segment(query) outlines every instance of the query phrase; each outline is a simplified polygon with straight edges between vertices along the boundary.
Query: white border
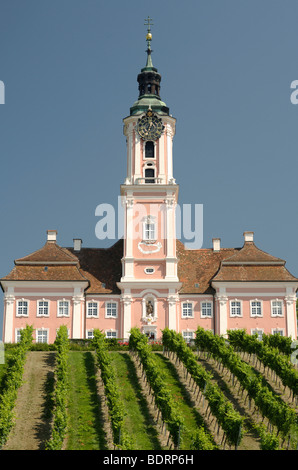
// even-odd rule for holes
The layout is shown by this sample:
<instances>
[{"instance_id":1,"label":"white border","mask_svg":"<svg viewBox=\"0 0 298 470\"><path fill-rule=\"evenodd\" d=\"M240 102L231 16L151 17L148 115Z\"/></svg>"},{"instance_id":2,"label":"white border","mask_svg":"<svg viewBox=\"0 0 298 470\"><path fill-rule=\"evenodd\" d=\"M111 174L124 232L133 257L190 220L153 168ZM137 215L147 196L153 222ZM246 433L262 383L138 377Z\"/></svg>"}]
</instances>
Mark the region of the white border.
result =
<instances>
[{"instance_id":1,"label":"white border","mask_svg":"<svg viewBox=\"0 0 298 470\"><path fill-rule=\"evenodd\" d=\"M50 316L50 300L46 299L47 298L44 298L36 300L36 317L41 318L49 318ZM47 302L48 304L48 314L39 314L39 302Z\"/></svg>"}]
</instances>

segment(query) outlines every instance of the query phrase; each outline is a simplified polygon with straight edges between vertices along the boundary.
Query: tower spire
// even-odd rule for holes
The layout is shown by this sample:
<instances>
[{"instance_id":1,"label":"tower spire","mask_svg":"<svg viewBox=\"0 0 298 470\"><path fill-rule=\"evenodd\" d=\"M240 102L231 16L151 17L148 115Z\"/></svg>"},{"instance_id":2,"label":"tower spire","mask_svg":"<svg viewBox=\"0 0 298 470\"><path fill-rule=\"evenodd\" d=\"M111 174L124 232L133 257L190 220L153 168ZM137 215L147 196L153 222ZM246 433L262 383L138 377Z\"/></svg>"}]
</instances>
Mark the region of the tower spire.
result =
<instances>
[{"instance_id":1,"label":"tower spire","mask_svg":"<svg viewBox=\"0 0 298 470\"><path fill-rule=\"evenodd\" d=\"M151 26L153 26L152 20L149 16L145 21L144 25L147 26L147 33L146 37L147 45L147 59L146 66L142 69L137 78L139 85L139 95L138 99L130 109L131 114L139 114L147 111L149 107L154 111L161 114L169 114L169 109L164 102L161 101L160 94L160 88L161 76L153 65L151 55L152 51L151 46L152 37Z\"/></svg>"},{"instance_id":2,"label":"tower spire","mask_svg":"<svg viewBox=\"0 0 298 470\"><path fill-rule=\"evenodd\" d=\"M152 35L151 30L151 26L153 26L153 23L151 23L152 19L148 16L148 17L145 21L144 25L147 26L147 33L146 37L147 45L147 51L146 49L147 55L147 61L145 69L153 69L153 65L151 55L152 51L151 46Z\"/></svg>"}]
</instances>

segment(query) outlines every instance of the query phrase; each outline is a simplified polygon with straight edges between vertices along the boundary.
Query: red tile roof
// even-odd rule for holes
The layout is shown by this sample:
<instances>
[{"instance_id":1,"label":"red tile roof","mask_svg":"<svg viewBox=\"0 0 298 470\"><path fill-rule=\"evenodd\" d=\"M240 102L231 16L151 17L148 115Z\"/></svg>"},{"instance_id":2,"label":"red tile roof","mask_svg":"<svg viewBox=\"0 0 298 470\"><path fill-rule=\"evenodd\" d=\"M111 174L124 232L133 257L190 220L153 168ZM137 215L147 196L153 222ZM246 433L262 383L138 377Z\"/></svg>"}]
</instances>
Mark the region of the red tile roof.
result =
<instances>
[{"instance_id":1,"label":"red tile roof","mask_svg":"<svg viewBox=\"0 0 298 470\"><path fill-rule=\"evenodd\" d=\"M246 263L244 264L250 263L257 264L255 263L276 264L280 264L284 265L285 261L281 259L275 257L257 248L254 242L245 242L244 246L238 251L233 255L227 259L223 260L223 264L229 264Z\"/></svg>"},{"instance_id":2,"label":"red tile roof","mask_svg":"<svg viewBox=\"0 0 298 470\"><path fill-rule=\"evenodd\" d=\"M223 248L218 252L213 251L213 249L205 249L191 250L185 249L184 244L177 240L178 273L179 281L183 283L180 293L214 294L214 290L211 285L211 281L218 271L223 260L230 257L238 252L239 248ZM198 283L198 287L194 286Z\"/></svg>"},{"instance_id":3,"label":"red tile roof","mask_svg":"<svg viewBox=\"0 0 298 470\"><path fill-rule=\"evenodd\" d=\"M40 249L29 255L15 261L15 267L3 280L28 280L33 281L37 280L52 281L56 280L75 281L88 280L89 285L86 291L89 294L121 294L117 286L122 274L123 240L120 240L108 249L90 248L82 248L78 252L71 248L62 248L54 242L48 242ZM242 248L222 248L217 252L211 249L187 250L181 242L177 239L178 278L182 283L181 294L214 294L213 281L298 281L295 277L290 274L285 267L285 261L274 257L257 248L253 242L246 242Z\"/></svg>"},{"instance_id":4,"label":"red tile roof","mask_svg":"<svg viewBox=\"0 0 298 470\"><path fill-rule=\"evenodd\" d=\"M78 252L76 252L76 256L78 257L81 273L89 280L90 284L89 288L87 289L87 293L102 293L107 294L109 293L120 294L120 291L116 283L119 282L122 275L122 265L121 260L123 256L123 240L121 239L112 246L106 249L92 248L83 248ZM72 248L68 248L69 252L74 252Z\"/></svg>"},{"instance_id":5,"label":"red tile roof","mask_svg":"<svg viewBox=\"0 0 298 470\"><path fill-rule=\"evenodd\" d=\"M254 242L246 242L240 251L228 258L222 261L221 266L218 273L214 276L213 281L240 281L245 282L266 281L298 281L285 267L285 261L279 258L277 258L261 250L255 246Z\"/></svg>"},{"instance_id":6,"label":"red tile roof","mask_svg":"<svg viewBox=\"0 0 298 470\"><path fill-rule=\"evenodd\" d=\"M45 245L40 249L22 258L15 260L15 265L22 264L20 265L40 263L53 264L77 264L79 259L66 249L61 247L54 242L48 240Z\"/></svg>"},{"instance_id":7,"label":"red tile roof","mask_svg":"<svg viewBox=\"0 0 298 470\"><path fill-rule=\"evenodd\" d=\"M62 266L24 265L16 265L9 274L0 280L27 281L86 281L86 279L80 271L77 266Z\"/></svg>"},{"instance_id":8,"label":"red tile roof","mask_svg":"<svg viewBox=\"0 0 298 470\"><path fill-rule=\"evenodd\" d=\"M298 279L291 275L287 269L283 266L277 265L266 266L258 265L246 265L228 266L222 265L222 266L219 272L213 279L213 281L233 281L242 282L269 281L298 281Z\"/></svg>"}]
</instances>

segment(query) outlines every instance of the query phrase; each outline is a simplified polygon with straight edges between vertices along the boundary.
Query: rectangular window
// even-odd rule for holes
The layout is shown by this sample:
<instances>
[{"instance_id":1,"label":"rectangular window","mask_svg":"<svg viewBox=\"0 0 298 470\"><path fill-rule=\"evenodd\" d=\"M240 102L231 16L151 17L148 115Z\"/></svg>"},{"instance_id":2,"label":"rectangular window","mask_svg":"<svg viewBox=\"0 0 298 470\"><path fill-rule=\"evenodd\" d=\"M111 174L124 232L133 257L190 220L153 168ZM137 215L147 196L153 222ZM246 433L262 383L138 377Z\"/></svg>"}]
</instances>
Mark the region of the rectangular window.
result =
<instances>
[{"instance_id":1,"label":"rectangular window","mask_svg":"<svg viewBox=\"0 0 298 470\"><path fill-rule=\"evenodd\" d=\"M36 331L36 342L39 343L47 343L48 341L48 330L45 330L41 329Z\"/></svg>"},{"instance_id":2,"label":"rectangular window","mask_svg":"<svg viewBox=\"0 0 298 470\"><path fill-rule=\"evenodd\" d=\"M182 335L184 339L187 343L190 343L194 338L194 332L192 331L182 331Z\"/></svg>"},{"instance_id":3,"label":"rectangular window","mask_svg":"<svg viewBox=\"0 0 298 470\"><path fill-rule=\"evenodd\" d=\"M106 338L110 339L115 338L117 338L117 331L115 330L108 330L110 331L106 331Z\"/></svg>"},{"instance_id":4,"label":"rectangular window","mask_svg":"<svg viewBox=\"0 0 298 470\"><path fill-rule=\"evenodd\" d=\"M262 306L261 301L252 301L251 304L251 316L262 316Z\"/></svg>"},{"instance_id":5,"label":"rectangular window","mask_svg":"<svg viewBox=\"0 0 298 470\"><path fill-rule=\"evenodd\" d=\"M182 318L186 318L193 317L193 304L190 302L184 302L182 305Z\"/></svg>"},{"instance_id":6,"label":"rectangular window","mask_svg":"<svg viewBox=\"0 0 298 470\"><path fill-rule=\"evenodd\" d=\"M271 312L272 316L282 316L282 301L275 300L277 301L271 301Z\"/></svg>"},{"instance_id":7,"label":"rectangular window","mask_svg":"<svg viewBox=\"0 0 298 470\"><path fill-rule=\"evenodd\" d=\"M96 302L88 302L87 305L87 317L98 317L98 303Z\"/></svg>"},{"instance_id":8,"label":"rectangular window","mask_svg":"<svg viewBox=\"0 0 298 470\"><path fill-rule=\"evenodd\" d=\"M155 240L155 223L149 222L150 223L145 222L144 225L144 231L143 236L144 240L152 241Z\"/></svg>"},{"instance_id":9,"label":"rectangular window","mask_svg":"<svg viewBox=\"0 0 298 470\"><path fill-rule=\"evenodd\" d=\"M259 341L261 341L263 336L263 330L257 329L253 329L255 330L251 330L251 335L255 335L256 334Z\"/></svg>"},{"instance_id":10,"label":"rectangular window","mask_svg":"<svg viewBox=\"0 0 298 470\"><path fill-rule=\"evenodd\" d=\"M235 300L230 302L230 316L233 317L237 316L241 316L242 312L241 311L241 302Z\"/></svg>"},{"instance_id":11,"label":"rectangular window","mask_svg":"<svg viewBox=\"0 0 298 470\"><path fill-rule=\"evenodd\" d=\"M15 339L17 343L21 341L21 333L22 329L17 329L15 333Z\"/></svg>"},{"instance_id":12,"label":"rectangular window","mask_svg":"<svg viewBox=\"0 0 298 470\"><path fill-rule=\"evenodd\" d=\"M273 329L272 332L273 335L277 335L284 336L284 331L281 329Z\"/></svg>"},{"instance_id":13,"label":"rectangular window","mask_svg":"<svg viewBox=\"0 0 298 470\"><path fill-rule=\"evenodd\" d=\"M47 301L38 301L37 314L37 316L49 316L49 302Z\"/></svg>"},{"instance_id":14,"label":"rectangular window","mask_svg":"<svg viewBox=\"0 0 298 470\"><path fill-rule=\"evenodd\" d=\"M202 302L201 305L201 316L204 317L212 317L212 302Z\"/></svg>"},{"instance_id":15,"label":"rectangular window","mask_svg":"<svg viewBox=\"0 0 298 470\"><path fill-rule=\"evenodd\" d=\"M63 301L58 301L58 316L60 317L65 316L69 316L69 301L61 300Z\"/></svg>"},{"instance_id":16,"label":"rectangular window","mask_svg":"<svg viewBox=\"0 0 298 470\"><path fill-rule=\"evenodd\" d=\"M117 316L117 303L115 302L106 302L106 317L109 318L116 318Z\"/></svg>"},{"instance_id":17,"label":"rectangular window","mask_svg":"<svg viewBox=\"0 0 298 470\"><path fill-rule=\"evenodd\" d=\"M25 300L19 300L17 304L17 315L20 316L28 316L28 306L29 302Z\"/></svg>"},{"instance_id":18,"label":"rectangular window","mask_svg":"<svg viewBox=\"0 0 298 470\"><path fill-rule=\"evenodd\" d=\"M86 334L86 338L91 340L92 339L94 338L94 334L93 330L87 330Z\"/></svg>"}]
</instances>

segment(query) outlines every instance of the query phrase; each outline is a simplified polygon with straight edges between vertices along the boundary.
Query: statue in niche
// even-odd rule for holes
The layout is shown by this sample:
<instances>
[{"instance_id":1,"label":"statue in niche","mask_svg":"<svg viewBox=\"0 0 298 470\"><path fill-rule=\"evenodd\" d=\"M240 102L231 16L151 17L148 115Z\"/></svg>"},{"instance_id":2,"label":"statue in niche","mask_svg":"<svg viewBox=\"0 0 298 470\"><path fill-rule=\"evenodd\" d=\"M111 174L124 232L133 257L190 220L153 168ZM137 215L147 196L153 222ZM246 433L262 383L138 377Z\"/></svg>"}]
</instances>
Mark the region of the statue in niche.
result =
<instances>
[{"instance_id":1,"label":"statue in niche","mask_svg":"<svg viewBox=\"0 0 298 470\"><path fill-rule=\"evenodd\" d=\"M154 315L154 306L151 300L147 300L146 303L146 317L149 322L153 321Z\"/></svg>"}]
</instances>

